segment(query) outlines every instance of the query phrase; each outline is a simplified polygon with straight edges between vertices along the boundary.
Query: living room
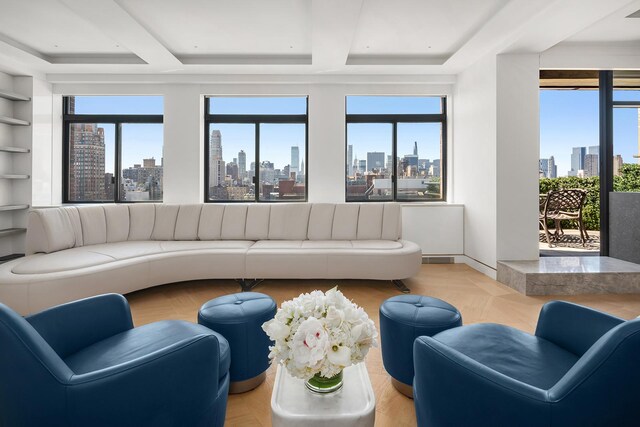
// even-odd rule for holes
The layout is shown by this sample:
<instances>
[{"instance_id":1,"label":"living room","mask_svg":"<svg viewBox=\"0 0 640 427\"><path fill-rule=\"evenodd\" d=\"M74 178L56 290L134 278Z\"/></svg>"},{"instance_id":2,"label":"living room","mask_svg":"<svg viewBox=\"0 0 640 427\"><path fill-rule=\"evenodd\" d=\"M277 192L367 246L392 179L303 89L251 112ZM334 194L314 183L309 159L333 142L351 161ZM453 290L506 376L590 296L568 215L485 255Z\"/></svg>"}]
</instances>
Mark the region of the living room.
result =
<instances>
[{"instance_id":1,"label":"living room","mask_svg":"<svg viewBox=\"0 0 640 427\"><path fill-rule=\"evenodd\" d=\"M0 2L0 301L21 329L29 326L65 368L59 375L80 375L78 349L97 344L87 330L116 333L90 313L132 310L122 327L133 331L166 321L187 321L193 331L230 342L230 372L232 394L193 401L191 414L184 400L158 383L165 373L129 377L120 390L122 397L141 389L167 404L163 410L147 402L122 409L121 425L223 425L261 425L296 425L291 409L273 399L285 397L288 365L277 357L251 380L234 378L240 360L265 351L282 337L265 324L275 311L255 325L256 342L267 340L262 349L233 354L237 331L225 335L225 321L206 308L233 296L240 306L261 306L268 297L280 310L285 302L317 289L337 305L334 287L367 314L377 332L368 337L366 361L345 369L345 386L329 398L340 400L352 394L349 383L362 383L366 413L359 424L355 413L325 419L300 406L305 424L382 425L558 425L577 425L588 416L599 425L635 425L637 399L629 396L596 404L588 400L598 389L584 389L585 397L543 397L579 379L579 367L589 362L598 345L610 348L616 327L631 331L640 312L640 266L601 248L600 257L567 257L548 268L539 251L539 187L541 71L591 70L602 73L640 70L639 0L449 1L277 1L9 0ZM509 411L482 406L492 399L511 398L458 372L459 389L438 382L451 366L424 371L442 345L496 381L557 414L557 421L543 421L542 411L515 399ZM112 389L78 394L73 407L48 409L50 425L114 425L105 408L122 404ZM37 425L38 403L15 405L10 386L0 388L0 420L5 425ZM468 342L504 338L504 330L482 330L487 322L522 332L501 363L495 349L456 349L455 330ZM546 371L549 354L524 355L522 350L533 338L563 344L565 370ZM58 392L43 386L35 372L21 397L56 402ZM590 386L619 388L621 397L637 376L627 359L617 359L629 380L620 383L604 376ZM566 323L569 343L581 334L576 322L594 323L589 336L569 345L553 334L553 325ZM46 311L111 293L124 294L125 301L109 297L92 308ZM420 334L400 344L404 324L413 322L429 338L420 356ZM640 245L634 231L607 236L607 222L600 239L622 239L631 252ZM443 307L453 316L447 331L429 331ZM480 402L471 409L451 397L464 390ZM100 365L98 353L85 354L84 370ZM318 398L304 388L284 400ZM519 364L540 356L537 374ZM221 393L225 386L222 373L209 393ZM5 369L0 382L13 385L11 369ZM67 331L42 330L60 320ZM105 396L105 407L86 400ZM444 387L439 397L430 392L434 384ZM195 387L207 387L193 371ZM569 301L577 305L545 304L556 300ZM633 98L640 87L626 86ZM394 306L400 300L412 309Z\"/></svg>"}]
</instances>

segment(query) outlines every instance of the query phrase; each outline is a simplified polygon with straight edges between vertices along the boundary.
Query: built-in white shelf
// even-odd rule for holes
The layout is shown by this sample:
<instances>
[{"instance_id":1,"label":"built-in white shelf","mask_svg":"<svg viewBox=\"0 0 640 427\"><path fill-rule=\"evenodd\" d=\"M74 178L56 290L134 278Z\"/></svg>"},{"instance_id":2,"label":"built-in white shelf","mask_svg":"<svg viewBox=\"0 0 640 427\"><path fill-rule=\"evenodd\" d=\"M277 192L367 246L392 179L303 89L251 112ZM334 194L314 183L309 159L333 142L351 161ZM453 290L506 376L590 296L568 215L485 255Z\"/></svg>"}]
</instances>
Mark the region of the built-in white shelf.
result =
<instances>
[{"instance_id":1,"label":"built-in white shelf","mask_svg":"<svg viewBox=\"0 0 640 427\"><path fill-rule=\"evenodd\" d=\"M29 175L19 174L0 174L0 179L29 179L30 177Z\"/></svg>"},{"instance_id":2,"label":"built-in white shelf","mask_svg":"<svg viewBox=\"0 0 640 427\"><path fill-rule=\"evenodd\" d=\"M31 149L26 148L7 146L0 146L0 152L17 153L29 153Z\"/></svg>"},{"instance_id":3,"label":"built-in white shelf","mask_svg":"<svg viewBox=\"0 0 640 427\"><path fill-rule=\"evenodd\" d=\"M2 237L22 233L26 231L26 228L7 228L5 229L0 229L0 237Z\"/></svg>"},{"instance_id":4,"label":"built-in white shelf","mask_svg":"<svg viewBox=\"0 0 640 427\"><path fill-rule=\"evenodd\" d=\"M0 123L8 124L11 125L24 126L28 126L31 124L27 121L23 120L5 116L0 116Z\"/></svg>"},{"instance_id":5,"label":"built-in white shelf","mask_svg":"<svg viewBox=\"0 0 640 427\"><path fill-rule=\"evenodd\" d=\"M29 101L32 99L30 98L13 92L2 90L0 88L0 98L2 98L14 101Z\"/></svg>"},{"instance_id":6,"label":"built-in white shelf","mask_svg":"<svg viewBox=\"0 0 640 427\"><path fill-rule=\"evenodd\" d=\"M24 210L29 208L29 204L19 204L15 205L0 205L0 211L7 211L20 210Z\"/></svg>"}]
</instances>

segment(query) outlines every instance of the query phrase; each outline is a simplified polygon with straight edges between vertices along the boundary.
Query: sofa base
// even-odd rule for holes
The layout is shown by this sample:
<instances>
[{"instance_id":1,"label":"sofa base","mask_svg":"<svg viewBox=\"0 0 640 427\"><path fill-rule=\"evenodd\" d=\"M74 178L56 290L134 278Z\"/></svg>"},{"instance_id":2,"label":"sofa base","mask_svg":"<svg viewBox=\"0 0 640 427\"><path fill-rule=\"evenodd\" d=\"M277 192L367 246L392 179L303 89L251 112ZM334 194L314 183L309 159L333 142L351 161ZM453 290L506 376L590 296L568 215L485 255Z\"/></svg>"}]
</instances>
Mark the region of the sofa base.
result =
<instances>
[{"instance_id":1,"label":"sofa base","mask_svg":"<svg viewBox=\"0 0 640 427\"><path fill-rule=\"evenodd\" d=\"M243 279L237 279L237 280L241 287L241 291L243 292L247 292L251 291L257 286L265 280L263 279L255 279L251 280Z\"/></svg>"},{"instance_id":2,"label":"sofa base","mask_svg":"<svg viewBox=\"0 0 640 427\"><path fill-rule=\"evenodd\" d=\"M410 293L410 289L406 286L402 280L392 280L392 282L401 292L406 293Z\"/></svg>"}]
</instances>

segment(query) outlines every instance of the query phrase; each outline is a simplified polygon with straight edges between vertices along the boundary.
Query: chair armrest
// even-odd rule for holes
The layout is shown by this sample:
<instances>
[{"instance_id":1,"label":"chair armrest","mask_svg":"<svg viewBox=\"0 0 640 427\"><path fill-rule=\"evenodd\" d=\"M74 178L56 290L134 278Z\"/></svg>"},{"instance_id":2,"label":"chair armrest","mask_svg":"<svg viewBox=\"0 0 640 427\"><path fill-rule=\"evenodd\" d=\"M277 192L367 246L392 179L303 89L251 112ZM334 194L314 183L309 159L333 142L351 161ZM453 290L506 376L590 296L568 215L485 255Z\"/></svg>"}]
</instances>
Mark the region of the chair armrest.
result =
<instances>
[{"instance_id":1,"label":"chair armrest","mask_svg":"<svg viewBox=\"0 0 640 427\"><path fill-rule=\"evenodd\" d=\"M120 294L106 294L80 300L50 308L39 313L27 317L26 319L55 351L63 359L79 350L106 338L133 328L133 324L128 301Z\"/></svg>"},{"instance_id":2,"label":"chair armrest","mask_svg":"<svg viewBox=\"0 0 640 427\"><path fill-rule=\"evenodd\" d=\"M430 337L422 336L414 341L414 399L419 426L434 425L496 425L540 426L549 424L550 407L546 391L529 385L504 375L478 362Z\"/></svg>"},{"instance_id":3,"label":"chair armrest","mask_svg":"<svg viewBox=\"0 0 640 427\"><path fill-rule=\"evenodd\" d=\"M540 313L535 335L545 339L579 356L583 355L600 337L619 324L624 322L624 320L590 308L563 301L552 301L545 304Z\"/></svg>"},{"instance_id":4,"label":"chair armrest","mask_svg":"<svg viewBox=\"0 0 640 427\"><path fill-rule=\"evenodd\" d=\"M197 418L213 405L217 397L220 380L219 365L220 349L218 340L213 334L203 333L175 343L167 347L131 361L93 372L72 376L67 391L71 419L74 425L198 425Z\"/></svg>"}]
</instances>

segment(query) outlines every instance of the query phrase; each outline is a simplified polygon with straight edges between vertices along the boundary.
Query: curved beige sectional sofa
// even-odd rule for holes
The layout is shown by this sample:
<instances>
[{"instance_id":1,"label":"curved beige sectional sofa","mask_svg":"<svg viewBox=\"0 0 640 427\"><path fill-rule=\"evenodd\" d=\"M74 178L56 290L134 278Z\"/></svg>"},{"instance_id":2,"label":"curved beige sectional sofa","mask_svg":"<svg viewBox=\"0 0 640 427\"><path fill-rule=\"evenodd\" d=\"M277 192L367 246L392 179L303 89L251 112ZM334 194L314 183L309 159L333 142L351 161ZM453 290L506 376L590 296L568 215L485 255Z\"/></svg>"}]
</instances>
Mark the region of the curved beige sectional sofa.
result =
<instances>
[{"instance_id":1,"label":"curved beige sectional sofa","mask_svg":"<svg viewBox=\"0 0 640 427\"><path fill-rule=\"evenodd\" d=\"M275 204L196 204L192 205L148 204L94 205L39 209L30 212L27 230L27 256L0 265L0 302L25 315L57 304L107 292L126 293L160 284L201 279L359 279L399 280L411 277L418 272L421 262L421 249L417 244L401 239L401 207L393 203L332 204L279 203Z\"/></svg>"}]
</instances>

